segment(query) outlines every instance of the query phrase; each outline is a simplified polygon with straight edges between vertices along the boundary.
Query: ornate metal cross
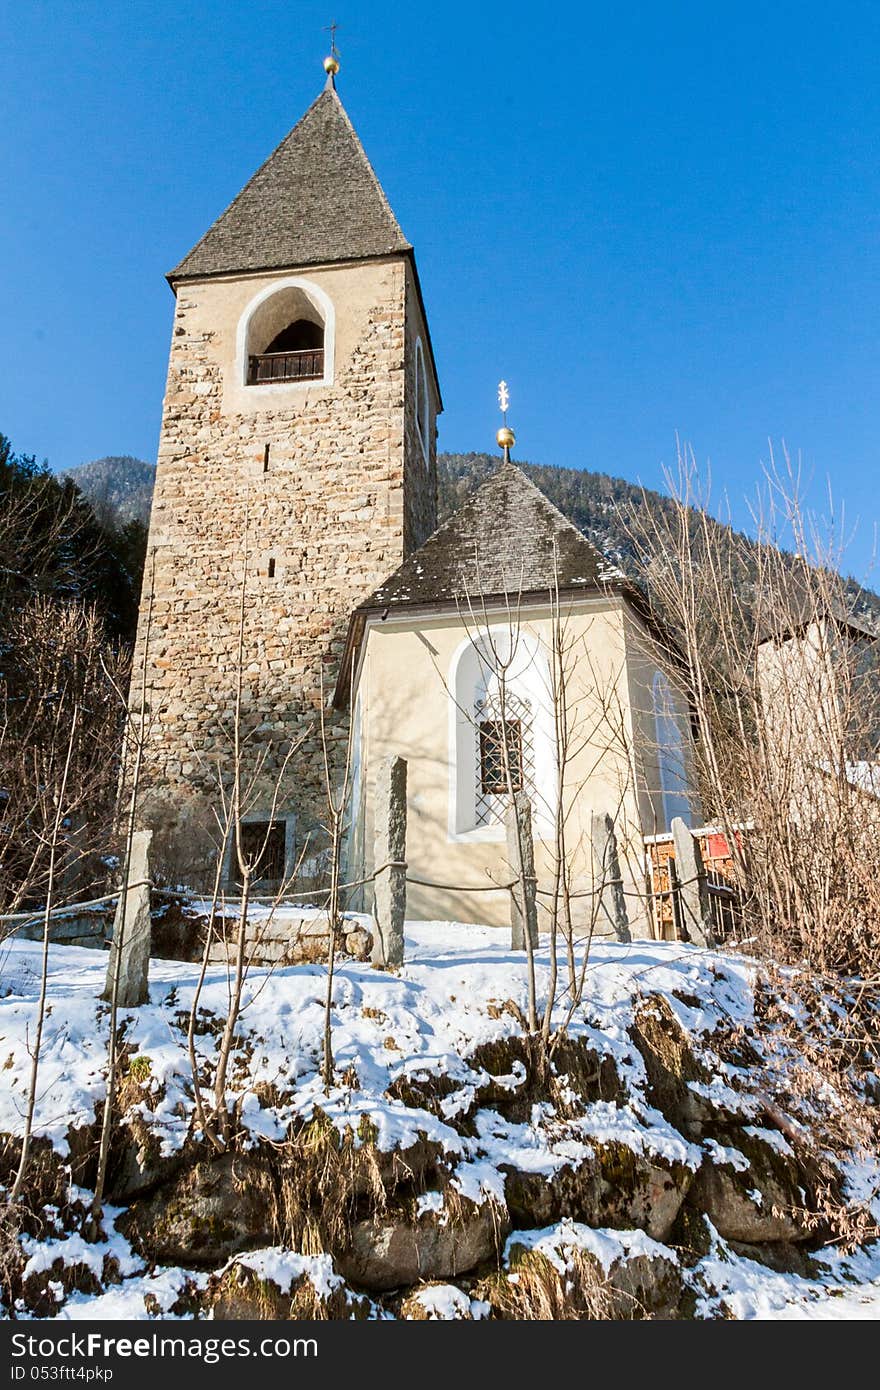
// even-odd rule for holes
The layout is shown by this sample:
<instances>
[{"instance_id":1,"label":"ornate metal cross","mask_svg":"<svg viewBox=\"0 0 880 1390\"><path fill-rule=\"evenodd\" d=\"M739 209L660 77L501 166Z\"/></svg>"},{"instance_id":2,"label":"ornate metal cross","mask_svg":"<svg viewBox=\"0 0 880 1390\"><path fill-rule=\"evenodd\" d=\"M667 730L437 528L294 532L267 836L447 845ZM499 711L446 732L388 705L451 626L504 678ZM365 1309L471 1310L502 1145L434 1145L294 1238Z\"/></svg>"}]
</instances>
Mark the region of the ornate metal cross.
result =
<instances>
[{"instance_id":1,"label":"ornate metal cross","mask_svg":"<svg viewBox=\"0 0 880 1390\"><path fill-rule=\"evenodd\" d=\"M338 58L339 56L335 40L335 35L339 28L338 23L334 20L327 26L322 27L324 32L330 32L331 36L330 52L333 57Z\"/></svg>"}]
</instances>

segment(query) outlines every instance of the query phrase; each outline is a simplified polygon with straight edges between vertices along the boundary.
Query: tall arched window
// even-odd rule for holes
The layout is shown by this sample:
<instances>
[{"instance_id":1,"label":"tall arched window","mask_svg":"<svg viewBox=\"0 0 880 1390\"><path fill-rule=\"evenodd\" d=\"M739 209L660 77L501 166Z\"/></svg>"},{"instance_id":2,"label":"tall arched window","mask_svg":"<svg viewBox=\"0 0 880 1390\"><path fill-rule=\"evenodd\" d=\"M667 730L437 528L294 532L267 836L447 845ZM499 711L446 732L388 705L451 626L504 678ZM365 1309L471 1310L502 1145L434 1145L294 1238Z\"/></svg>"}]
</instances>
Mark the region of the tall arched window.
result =
<instances>
[{"instance_id":1,"label":"tall arched window","mask_svg":"<svg viewBox=\"0 0 880 1390\"><path fill-rule=\"evenodd\" d=\"M334 317L332 304L328 297L318 286L297 278L281 281L264 289L248 307L240 322L237 347L241 373L240 380L249 387L269 387L319 381L327 384L333 379Z\"/></svg>"},{"instance_id":2,"label":"tall arched window","mask_svg":"<svg viewBox=\"0 0 880 1390\"><path fill-rule=\"evenodd\" d=\"M691 823L691 810L688 789L685 747L671 684L664 672L658 670L653 677L652 694L658 768L665 826L668 831L674 818L681 817L687 825Z\"/></svg>"},{"instance_id":3,"label":"tall arched window","mask_svg":"<svg viewBox=\"0 0 880 1390\"><path fill-rule=\"evenodd\" d=\"M415 410L417 430L424 455L428 458L430 450L430 414L427 377L425 366L424 353L421 339L417 338L415 348Z\"/></svg>"},{"instance_id":4,"label":"tall arched window","mask_svg":"<svg viewBox=\"0 0 880 1390\"><path fill-rule=\"evenodd\" d=\"M515 658L501 686L492 650L503 652L512 639L509 629L499 628L467 639L457 651L450 673L450 786L449 831L451 838L498 840L504 839L504 819L511 782L514 792L525 791L532 803L534 830L539 839L552 834L556 783L552 704L549 697L549 666L538 639L522 633L516 638Z\"/></svg>"}]
</instances>

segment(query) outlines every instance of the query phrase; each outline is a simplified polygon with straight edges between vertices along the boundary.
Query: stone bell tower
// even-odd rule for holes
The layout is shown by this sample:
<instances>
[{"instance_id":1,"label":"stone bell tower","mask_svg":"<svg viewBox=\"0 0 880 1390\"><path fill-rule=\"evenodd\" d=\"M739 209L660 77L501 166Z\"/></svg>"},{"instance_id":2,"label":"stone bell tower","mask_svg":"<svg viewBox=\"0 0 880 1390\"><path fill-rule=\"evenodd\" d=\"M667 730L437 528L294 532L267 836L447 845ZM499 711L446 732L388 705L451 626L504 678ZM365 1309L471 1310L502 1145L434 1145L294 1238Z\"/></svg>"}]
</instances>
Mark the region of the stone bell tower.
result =
<instances>
[{"instance_id":1,"label":"stone bell tower","mask_svg":"<svg viewBox=\"0 0 880 1390\"><path fill-rule=\"evenodd\" d=\"M275 867L321 816L323 792L319 707L328 705L349 614L436 526L436 417L442 406L412 246L405 239L336 91L336 59L327 59L327 86L298 123L169 277L176 302L132 690L135 703L146 663L148 717L145 802L157 822L185 829L216 800L218 775L229 780L231 720L240 673L248 818L268 818L279 775L292 741L303 741L288 763L275 810ZM338 746L344 732L338 713L327 714L327 725Z\"/></svg>"}]
</instances>

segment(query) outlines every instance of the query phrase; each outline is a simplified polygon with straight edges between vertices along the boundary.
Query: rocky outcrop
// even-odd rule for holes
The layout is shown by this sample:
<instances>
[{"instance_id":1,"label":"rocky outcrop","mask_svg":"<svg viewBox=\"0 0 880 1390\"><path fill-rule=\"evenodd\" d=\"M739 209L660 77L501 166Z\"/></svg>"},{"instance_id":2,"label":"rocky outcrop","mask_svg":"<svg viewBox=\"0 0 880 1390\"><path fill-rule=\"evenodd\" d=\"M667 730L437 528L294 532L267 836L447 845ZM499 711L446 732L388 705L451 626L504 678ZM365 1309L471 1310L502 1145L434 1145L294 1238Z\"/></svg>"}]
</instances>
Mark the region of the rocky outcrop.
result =
<instances>
[{"instance_id":1,"label":"rocky outcrop","mask_svg":"<svg viewBox=\"0 0 880 1390\"><path fill-rule=\"evenodd\" d=\"M716 1107L692 1084L707 1085L713 1080L707 1069L695 1055L691 1041L675 1015L667 999L658 994L643 999L636 1012L636 1024L632 1031L632 1038L642 1057L647 1075L647 1099L683 1134L690 1138L700 1139L708 1126L717 1125L720 1118Z\"/></svg>"},{"instance_id":2,"label":"rocky outcrop","mask_svg":"<svg viewBox=\"0 0 880 1390\"><path fill-rule=\"evenodd\" d=\"M213 1162L201 1161L150 1195L134 1201L116 1224L141 1254L155 1263L211 1268L243 1250L269 1245L273 1242L273 1221L263 1181L267 1171L265 1162L230 1153Z\"/></svg>"},{"instance_id":3,"label":"rocky outcrop","mask_svg":"<svg viewBox=\"0 0 880 1390\"><path fill-rule=\"evenodd\" d=\"M339 1270L354 1283L369 1290L380 1292L411 1285L427 1280L444 1280L470 1273L486 1261L496 1259L509 1227L508 1213L489 1200L481 1205L459 1198L450 1204L448 1193L445 1199L426 1207L424 1201L356 1223L352 1229L349 1247L338 1255Z\"/></svg>"},{"instance_id":4,"label":"rocky outcrop","mask_svg":"<svg viewBox=\"0 0 880 1390\"><path fill-rule=\"evenodd\" d=\"M682 1313L686 1299L679 1265L670 1252L665 1255L655 1254L651 1255L635 1254L614 1262L607 1274L614 1309L621 1318L634 1319L637 1315L666 1320L678 1318Z\"/></svg>"},{"instance_id":5,"label":"rocky outcrop","mask_svg":"<svg viewBox=\"0 0 880 1390\"><path fill-rule=\"evenodd\" d=\"M675 1252L646 1238L640 1230L621 1233L621 1239L613 1239L614 1234L564 1222L539 1233L515 1233L508 1242L502 1270L482 1281L473 1292L488 1302L494 1317L506 1320L575 1320L600 1318L614 1320L669 1319L679 1316L686 1300L682 1272Z\"/></svg>"},{"instance_id":6,"label":"rocky outcrop","mask_svg":"<svg viewBox=\"0 0 880 1390\"><path fill-rule=\"evenodd\" d=\"M563 1037L555 1048L552 1068L544 1059L539 1038L513 1035L480 1045L467 1058L474 1075L473 1097L470 1110L480 1107L491 1107L513 1122L529 1122L534 1105L547 1100L548 1095L556 1099L564 1091L580 1105L587 1105L597 1101L621 1101L625 1094L612 1057L601 1054L584 1039Z\"/></svg>"},{"instance_id":7,"label":"rocky outcrop","mask_svg":"<svg viewBox=\"0 0 880 1390\"><path fill-rule=\"evenodd\" d=\"M130 1021L119 1056L104 1220L89 1219L99 1134L85 1101L78 1101L67 1135L33 1139L28 1194L3 1250L4 1296L11 1315L58 1316L66 1299L87 1300L122 1279L132 1306L154 1316L300 1320L388 1316L414 1320L663 1318L736 1314L736 1301L723 1302L740 1276L739 1258L818 1282L825 1276L811 1253L826 1240L843 1184L831 1161L837 1133L813 1122L828 1081L809 1096L796 1078L787 1103L771 1044L753 1021L748 997L733 1010L727 997L713 1016L697 993L640 996L620 1022L602 997L589 1028L548 1048L519 1030L518 1008L500 991L485 1003L468 1051L436 1026L447 983L443 981L431 1019L438 1042L406 1054L413 1019L421 1018L423 979L353 969L333 1004L347 1013L348 1033L340 1033L335 1084L324 1088L316 1072L315 1030L296 1032L303 1014L321 1012L314 971L282 973L268 985L271 1008L282 1006L289 983L296 1005L291 1051L285 1022L273 1041L268 1009L235 1054L227 1149L220 1153L202 1136L192 1106L192 1073L172 1065L153 1021L139 1034ZM215 1004L196 1018L205 1067L203 1095L210 1096L211 1052L223 1019ZM20 1141L0 1139L0 1186L14 1181ZM174 991L165 1017L184 1039L189 1015ZM312 912L316 940L327 919Z\"/></svg>"},{"instance_id":8,"label":"rocky outcrop","mask_svg":"<svg viewBox=\"0 0 880 1390\"><path fill-rule=\"evenodd\" d=\"M189 1146L169 1154L164 1154L159 1140L154 1132L137 1116L117 1128L111 1153L108 1187L108 1199L115 1204L130 1202L173 1180L195 1158Z\"/></svg>"},{"instance_id":9,"label":"rocky outcrop","mask_svg":"<svg viewBox=\"0 0 880 1390\"><path fill-rule=\"evenodd\" d=\"M472 1299L468 1293L454 1284L439 1282L429 1282L418 1287L401 1301L398 1312L399 1317L404 1320L423 1321L474 1321L488 1316L491 1306L484 1301Z\"/></svg>"},{"instance_id":10,"label":"rocky outcrop","mask_svg":"<svg viewBox=\"0 0 880 1390\"><path fill-rule=\"evenodd\" d=\"M593 1155L576 1165L562 1167L550 1176L508 1169L505 1181L505 1196L514 1224L526 1227L541 1227L567 1217L591 1226L624 1228L639 1227L656 1240L664 1240L670 1232L693 1179L693 1170L655 1155L637 1153L620 1143L598 1143L593 1146Z\"/></svg>"},{"instance_id":11,"label":"rocky outcrop","mask_svg":"<svg viewBox=\"0 0 880 1390\"><path fill-rule=\"evenodd\" d=\"M799 1162L789 1147L789 1154L749 1132L740 1131L730 1140L739 1147L729 1150L730 1160L724 1162L723 1151L703 1162L688 1195L688 1204L706 1215L722 1239L754 1245L781 1242L796 1242L809 1239L811 1234L805 1219L807 1195L803 1188L811 1184L812 1164L806 1159Z\"/></svg>"},{"instance_id":12,"label":"rocky outcrop","mask_svg":"<svg viewBox=\"0 0 880 1390\"><path fill-rule=\"evenodd\" d=\"M55 1315L59 1302L67 1295L73 1292L92 1294L101 1292L104 1279L111 1271L102 1269L99 1275L87 1262L57 1258L49 1265L24 1277L21 1287L21 1297L25 1306L36 1318L48 1318Z\"/></svg>"}]
</instances>

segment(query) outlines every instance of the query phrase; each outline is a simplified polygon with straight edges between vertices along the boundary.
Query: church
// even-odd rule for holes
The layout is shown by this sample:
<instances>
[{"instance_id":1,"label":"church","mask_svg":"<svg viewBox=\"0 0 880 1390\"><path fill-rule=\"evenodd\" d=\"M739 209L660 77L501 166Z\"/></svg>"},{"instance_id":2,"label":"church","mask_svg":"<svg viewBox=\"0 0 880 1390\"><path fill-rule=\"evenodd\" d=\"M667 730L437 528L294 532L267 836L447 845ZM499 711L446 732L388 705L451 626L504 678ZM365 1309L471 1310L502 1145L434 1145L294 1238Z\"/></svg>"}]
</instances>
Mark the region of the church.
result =
<instances>
[{"instance_id":1,"label":"church","mask_svg":"<svg viewBox=\"0 0 880 1390\"><path fill-rule=\"evenodd\" d=\"M549 501L511 459L513 432L504 427L497 471L438 527L436 444L442 395L416 261L340 99L333 56L321 95L168 278L176 301L132 689L146 693L144 813L190 846L193 868L209 870L212 814L237 745L245 835L269 845L264 879L275 883L322 843L327 781L348 787L347 873L367 879L374 868L372 791L380 763L395 755L407 761L408 916L504 924L509 918L505 809L511 789L530 798L538 885L552 875L562 825L575 902L587 905L593 880L592 829L596 816L613 818L630 901L644 904L645 838L692 814L689 781L691 721L664 635L643 597ZM634 931L648 931L647 914L631 909Z\"/></svg>"}]
</instances>

